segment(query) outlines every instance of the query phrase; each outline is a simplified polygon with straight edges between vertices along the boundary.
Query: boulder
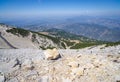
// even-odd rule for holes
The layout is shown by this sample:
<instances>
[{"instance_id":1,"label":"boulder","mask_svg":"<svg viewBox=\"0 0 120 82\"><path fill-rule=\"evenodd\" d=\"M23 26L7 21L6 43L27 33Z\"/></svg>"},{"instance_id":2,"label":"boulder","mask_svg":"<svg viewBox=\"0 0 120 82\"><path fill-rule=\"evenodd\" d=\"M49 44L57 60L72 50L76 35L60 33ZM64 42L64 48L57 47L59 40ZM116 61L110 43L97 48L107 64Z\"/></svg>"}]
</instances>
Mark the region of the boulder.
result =
<instances>
[{"instance_id":1,"label":"boulder","mask_svg":"<svg viewBox=\"0 0 120 82\"><path fill-rule=\"evenodd\" d=\"M53 49L49 49L45 50L44 55L45 55L45 59L50 60L55 60L61 57L57 49L55 48Z\"/></svg>"}]
</instances>

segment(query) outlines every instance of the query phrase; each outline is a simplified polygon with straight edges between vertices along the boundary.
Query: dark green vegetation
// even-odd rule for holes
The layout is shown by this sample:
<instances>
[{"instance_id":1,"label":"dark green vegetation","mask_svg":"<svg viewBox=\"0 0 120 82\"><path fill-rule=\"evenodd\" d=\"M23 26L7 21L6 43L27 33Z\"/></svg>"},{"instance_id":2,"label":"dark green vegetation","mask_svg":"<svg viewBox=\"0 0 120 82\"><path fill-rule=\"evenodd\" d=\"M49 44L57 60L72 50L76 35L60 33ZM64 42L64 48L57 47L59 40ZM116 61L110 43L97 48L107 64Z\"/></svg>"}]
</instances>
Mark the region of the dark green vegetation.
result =
<instances>
[{"instance_id":1,"label":"dark green vegetation","mask_svg":"<svg viewBox=\"0 0 120 82\"><path fill-rule=\"evenodd\" d=\"M79 49L92 46L96 45L100 45L96 43L78 43L76 44L69 49Z\"/></svg>"},{"instance_id":2,"label":"dark green vegetation","mask_svg":"<svg viewBox=\"0 0 120 82\"><path fill-rule=\"evenodd\" d=\"M35 42L36 36L37 35L33 33L32 36L32 42Z\"/></svg>"},{"instance_id":3,"label":"dark green vegetation","mask_svg":"<svg viewBox=\"0 0 120 82\"><path fill-rule=\"evenodd\" d=\"M75 44L75 42L71 42L68 40L62 40L68 45L66 46L71 46Z\"/></svg>"},{"instance_id":4,"label":"dark green vegetation","mask_svg":"<svg viewBox=\"0 0 120 82\"><path fill-rule=\"evenodd\" d=\"M47 48L46 48L42 46L40 46L40 49L44 50L49 49L54 49L55 47L48 46Z\"/></svg>"},{"instance_id":5,"label":"dark green vegetation","mask_svg":"<svg viewBox=\"0 0 120 82\"><path fill-rule=\"evenodd\" d=\"M30 32L27 30L26 30L19 28L11 28L13 29L5 30L9 33L13 33L12 34L20 36L18 35L20 35L24 37L29 35Z\"/></svg>"},{"instance_id":6,"label":"dark green vegetation","mask_svg":"<svg viewBox=\"0 0 120 82\"><path fill-rule=\"evenodd\" d=\"M98 40L88 38L80 35L76 35L65 31L60 29L53 28L51 29L45 30L43 31L48 32L52 35L56 37L65 38L63 39L72 40L79 40L84 42L88 42L92 41L90 42L96 41Z\"/></svg>"},{"instance_id":7,"label":"dark green vegetation","mask_svg":"<svg viewBox=\"0 0 120 82\"><path fill-rule=\"evenodd\" d=\"M120 41L118 42L110 42L106 43L106 46L105 47L113 46L120 45Z\"/></svg>"},{"instance_id":8,"label":"dark green vegetation","mask_svg":"<svg viewBox=\"0 0 120 82\"><path fill-rule=\"evenodd\" d=\"M35 33L41 36L43 36L47 38L52 40L54 43L58 44L60 42L60 38L56 37L53 37L48 35L42 34L38 32L33 32L32 30L32 33Z\"/></svg>"},{"instance_id":9,"label":"dark green vegetation","mask_svg":"<svg viewBox=\"0 0 120 82\"><path fill-rule=\"evenodd\" d=\"M64 42L63 44L62 42L62 46L65 48L66 48L65 43L64 45L65 42L67 46L68 47L70 47L72 49L78 49L87 47L91 46L104 44L106 42L95 40L96 39L91 39L83 36L77 35L67 32L63 30L53 28L48 30L44 31L46 32L49 32L50 34L51 35L55 37L57 37L62 38L60 39ZM80 43L72 42L69 40L76 40L80 41Z\"/></svg>"},{"instance_id":10,"label":"dark green vegetation","mask_svg":"<svg viewBox=\"0 0 120 82\"><path fill-rule=\"evenodd\" d=\"M66 47L64 43L62 41L61 44L64 49L66 49Z\"/></svg>"},{"instance_id":11,"label":"dark green vegetation","mask_svg":"<svg viewBox=\"0 0 120 82\"><path fill-rule=\"evenodd\" d=\"M116 41L120 41L120 28L110 28L103 25L96 24L92 23L88 24L90 23L72 23L70 24L69 24L61 28L62 29L68 32L73 33L78 35L82 35L88 37L90 37L94 39L105 41L110 41L115 42Z\"/></svg>"}]
</instances>

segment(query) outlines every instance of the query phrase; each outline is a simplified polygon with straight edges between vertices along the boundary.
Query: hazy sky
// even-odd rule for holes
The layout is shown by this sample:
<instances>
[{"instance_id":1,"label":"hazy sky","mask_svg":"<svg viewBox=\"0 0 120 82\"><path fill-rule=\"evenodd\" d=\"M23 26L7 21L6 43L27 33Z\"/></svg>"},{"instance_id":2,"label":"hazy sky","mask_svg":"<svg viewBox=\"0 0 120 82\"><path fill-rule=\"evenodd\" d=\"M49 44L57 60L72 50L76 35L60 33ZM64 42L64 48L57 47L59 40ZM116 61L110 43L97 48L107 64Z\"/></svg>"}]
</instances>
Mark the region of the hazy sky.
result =
<instances>
[{"instance_id":1,"label":"hazy sky","mask_svg":"<svg viewBox=\"0 0 120 82\"><path fill-rule=\"evenodd\" d=\"M32 16L30 17L39 16L46 16L63 15L98 15L102 14L115 15L120 14L120 0L0 0L0 17L18 17L25 16L29 17Z\"/></svg>"}]
</instances>

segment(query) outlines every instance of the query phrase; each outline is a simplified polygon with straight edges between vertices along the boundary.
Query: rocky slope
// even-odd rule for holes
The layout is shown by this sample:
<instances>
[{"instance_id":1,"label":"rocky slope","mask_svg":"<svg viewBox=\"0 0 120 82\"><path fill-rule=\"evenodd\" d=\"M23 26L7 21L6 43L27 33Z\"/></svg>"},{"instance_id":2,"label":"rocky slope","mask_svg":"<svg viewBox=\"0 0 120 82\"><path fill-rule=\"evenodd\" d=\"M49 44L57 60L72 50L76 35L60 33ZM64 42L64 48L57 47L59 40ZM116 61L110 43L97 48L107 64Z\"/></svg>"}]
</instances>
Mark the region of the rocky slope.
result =
<instances>
[{"instance_id":1,"label":"rocky slope","mask_svg":"<svg viewBox=\"0 0 120 82\"><path fill-rule=\"evenodd\" d=\"M42 47L47 48L47 47L51 48L54 47L58 48L62 47L54 42L54 41L47 37L43 35L33 32L28 31L23 29L16 28L12 26L8 26L3 24L1 25L0 26L0 48L12 48L10 45L14 46L16 48L33 48L35 49L44 48Z\"/></svg>"},{"instance_id":2,"label":"rocky slope","mask_svg":"<svg viewBox=\"0 0 120 82\"><path fill-rule=\"evenodd\" d=\"M6 42L1 38L0 39L0 48L10 48L12 47L8 46Z\"/></svg>"},{"instance_id":3,"label":"rocky slope","mask_svg":"<svg viewBox=\"0 0 120 82\"><path fill-rule=\"evenodd\" d=\"M107 47L107 48L103 45L101 46L89 47L84 49L74 50L68 50L70 49L62 50L58 50L58 53L50 50L46 51L43 50L31 49L11 49L5 50L7 49L1 49L0 52L0 82L44 82L119 82L120 80L120 44L119 46ZM59 59L53 60L49 60L44 57L46 57L45 54L47 52L49 55L51 51L52 55L53 54L59 53L61 57Z\"/></svg>"},{"instance_id":4,"label":"rocky slope","mask_svg":"<svg viewBox=\"0 0 120 82\"><path fill-rule=\"evenodd\" d=\"M52 29L46 30L42 32L37 32L23 29L11 26L6 25L4 24L0 24L0 48L16 48L14 49L19 48L17 49L25 48L42 49L49 49L53 48L66 49L70 48L73 49L77 49L86 47L95 45L104 44L100 41L88 38L83 36L72 34L62 30L56 29Z\"/></svg>"}]
</instances>

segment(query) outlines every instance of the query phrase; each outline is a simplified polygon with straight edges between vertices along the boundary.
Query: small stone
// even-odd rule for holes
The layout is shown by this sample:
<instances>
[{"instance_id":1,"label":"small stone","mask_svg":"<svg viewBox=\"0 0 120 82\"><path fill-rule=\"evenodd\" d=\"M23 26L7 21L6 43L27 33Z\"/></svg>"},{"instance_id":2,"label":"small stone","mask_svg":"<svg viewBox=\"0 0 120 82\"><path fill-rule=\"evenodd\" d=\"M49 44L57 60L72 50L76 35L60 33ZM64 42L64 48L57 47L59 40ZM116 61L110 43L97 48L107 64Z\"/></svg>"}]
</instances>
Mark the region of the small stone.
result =
<instances>
[{"instance_id":1,"label":"small stone","mask_svg":"<svg viewBox=\"0 0 120 82\"><path fill-rule=\"evenodd\" d=\"M113 60L113 62L119 62L117 60Z\"/></svg>"},{"instance_id":2,"label":"small stone","mask_svg":"<svg viewBox=\"0 0 120 82\"><path fill-rule=\"evenodd\" d=\"M118 82L120 82L120 80L115 81Z\"/></svg>"},{"instance_id":3,"label":"small stone","mask_svg":"<svg viewBox=\"0 0 120 82\"><path fill-rule=\"evenodd\" d=\"M107 55L107 57L109 57L113 58L113 56L111 55Z\"/></svg>"},{"instance_id":4,"label":"small stone","mask_svg":"<svg viewBox=\"0 0 120 82\"><path fill-rule=\"evenodd\" d=\"M0 82L4 82L5 80L4 74L1 72L0 73Z\"/></svg>"},{"instance_id":5,"label":"small stone","mask_svg":"<svg viewBox=\"0 0 120 82\"><path fill-rule=\"evenodd\" d=\"M79 58L82 56L80 55L78 56L76 57Z\"/></svg>"},{"instance_id":6,"label":"small stone","mask_svg":"<svg viewBox=\"0 0 120 82\"><path fill-rule=\"evenodd\" d=\"M118 54L120 54L120 51L118 51Z\"/></svg>"}]
</instances>

